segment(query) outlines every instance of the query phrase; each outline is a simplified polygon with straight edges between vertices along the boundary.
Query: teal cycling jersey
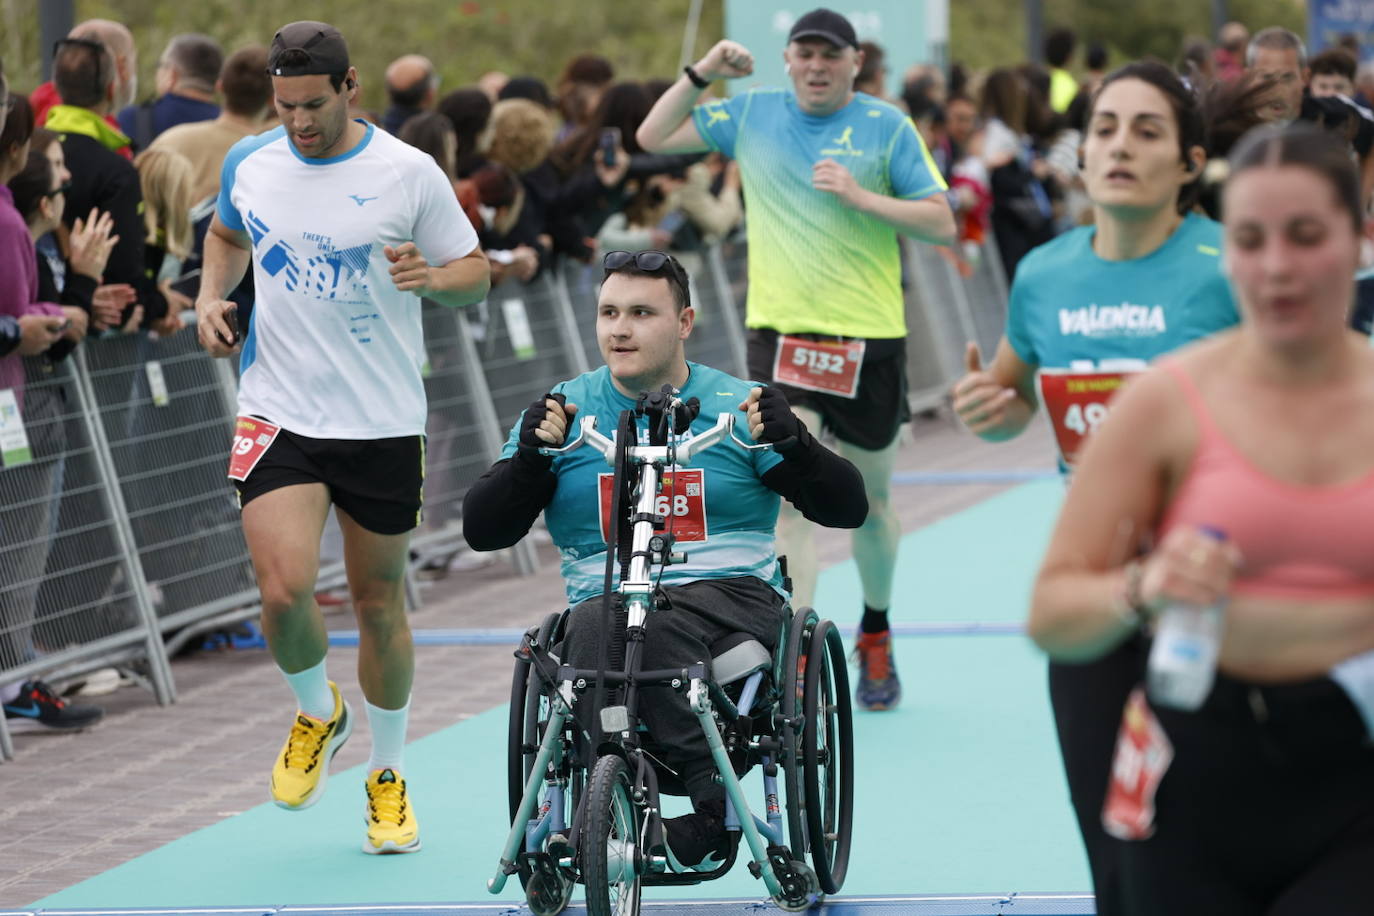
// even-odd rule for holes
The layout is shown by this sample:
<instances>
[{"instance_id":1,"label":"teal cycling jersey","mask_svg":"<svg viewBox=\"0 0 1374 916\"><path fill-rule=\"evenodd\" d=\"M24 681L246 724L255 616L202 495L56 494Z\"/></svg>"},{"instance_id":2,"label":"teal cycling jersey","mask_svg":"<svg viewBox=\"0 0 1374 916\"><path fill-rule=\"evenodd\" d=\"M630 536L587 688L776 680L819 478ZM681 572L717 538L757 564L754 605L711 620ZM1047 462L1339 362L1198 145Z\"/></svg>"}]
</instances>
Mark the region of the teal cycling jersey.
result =
<instances>
[{"instance_id":1,"label":"teal cycling jersey","mask_svg":"<svg viewBox=\"0 0 1374 916\"><path fill-rule=\"evenodd\" d=\"M687 561L665 567L660 582L668 586L706 579L757 576L783 595L782 582L774 547L774 532L780 497L763 483L761 477L783 459L773 450L745 450L727 439L698 454L684 470L701 473L683 475L664 492L671 522L685 531L694 520L689 505L704 509L703 540L678 540L677 549L687 553ZM558 479L553 499L544 511L547 527L561 558L561 568L569 602L576 605L603 592L606 545L602 527L606 507L602 494L612 469L594 448L581 448L555 458L551 469ZM743 412L737 409L754 385L718 370L689 361L689 380L680 393L683 399L699 398L701 411L685 436L699 435L712 429L721 413L736 415L735 436L752 443ZM578 407L574 428L586 417L594 415L598 432L612 437L622 411L634 408L634 400L616 390L609 371L605 366L559 384L553 390ZM516 454L521 420L516 420L501 456L504 460ZM641 444L647 444L648 429L640 428ZM613 588L620 581L617 563Z\"/></svg>"},{"instance_id":2,"label":"teal cycling jersey","mask_svg":"<svg viewBox=\"0 0 1374 916\"><path fill-rule=\"evenodd\" d=\"M1143 365L1159 356L1239 323L1239 314L1228 282L1221 271L1222 228L1216 221L1194 214L1187 216L1162 247L1143 257L1124 261L1106 261L1093 251L1094 227L1077 228L1032 251L1020 262L1011 288L1006 337L1023 362L1039 368L1090 369L1107 362L1138 361Z\"/></svg>"}]
</instances>

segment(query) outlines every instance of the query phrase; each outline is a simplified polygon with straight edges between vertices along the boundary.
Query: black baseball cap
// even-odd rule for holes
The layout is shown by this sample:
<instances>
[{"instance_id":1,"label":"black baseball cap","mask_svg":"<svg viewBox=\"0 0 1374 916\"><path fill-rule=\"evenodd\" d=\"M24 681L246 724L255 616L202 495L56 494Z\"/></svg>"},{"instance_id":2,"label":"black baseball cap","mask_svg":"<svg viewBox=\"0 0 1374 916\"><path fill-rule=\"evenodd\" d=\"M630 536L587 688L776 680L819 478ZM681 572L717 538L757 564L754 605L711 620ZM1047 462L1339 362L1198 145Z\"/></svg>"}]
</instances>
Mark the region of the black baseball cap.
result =
<instances>
[{"instance_id":1,"label":"black baseball cap","mask_svg":"<svg viewBox=\"0 0 1374 916\"><path fill-rule=\"evenodd\" d=\"M348 71L350 66L348 50L342 34L334 27L326 23L315 21L298 21L283 26L273 38L268 57L268 73L274 76L294 76L342 73ZM308 57L306 62L282 66L279 61L286 51L301 51Z\"/></svg>"},{"instance_id":2,"label":"black baseball cap","mask_svg":"<svg viewBox=\"0 0 1374 916\"><path fill-rule=\"evenodd\" d=\"M841 14L826 8L818 8L803 15L794 24L788 36L788 42L811 38L821 38L839 47L848 46L858 50L859 45L855 31L848 19Z\"/></svg>"}]
</instances>

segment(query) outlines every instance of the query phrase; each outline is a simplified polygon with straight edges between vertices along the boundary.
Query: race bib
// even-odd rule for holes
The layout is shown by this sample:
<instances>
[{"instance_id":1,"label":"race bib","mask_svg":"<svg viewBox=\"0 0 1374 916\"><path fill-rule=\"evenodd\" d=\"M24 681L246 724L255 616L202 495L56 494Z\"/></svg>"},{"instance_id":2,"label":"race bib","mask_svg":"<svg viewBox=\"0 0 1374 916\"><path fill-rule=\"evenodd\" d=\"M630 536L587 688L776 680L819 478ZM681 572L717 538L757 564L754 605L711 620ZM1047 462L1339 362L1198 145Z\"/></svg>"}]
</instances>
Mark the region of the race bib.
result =
<instances>
[{"instance_id":1,"label":"race bib","mask_svg":"<svg viewBox=\"0 0 1374 916\"><path fill-rule=\"evenodd\" d=\"M1108 792L1102 813L1102 824L1105 831L1118 839L1129 841L1145 840L1155 832L1155 798L1158 787L1172 761L1173 753L1172 745L1146 700L1144 689L1138 686L1131 693L1125 706L1113 759Z\"/></svg>"},{"instance_id":2,"label":"race bib","mask_svg":"<svg viewBox=\"0 0 1374 916\"><path fill-rule=\"evenodd\" d=\"M280 432L280 428L261 420L238 416L237 420L227 476L231 479L245 481Z\"/></svg>"},{"instance_id":3,"label":"race bib","mask_svg":"<svg viewBox=\"0 0 1374 916\"><path fill-rule=\"evenodd\" d=\"M779 334L773 372L774 381L805 389L832 394L853 399L856 395L867 341L860 340L840 342L816 341Z\"/></svg>"},{"instance_id":4,"label":"race bib","mask_svg":"<svg viewBox=\"0 0 1374 916\"><path fill-rule=\"evenodd\" d=\"M666 518L665 530L671 530L676 542L705 542L708 538L704 485L704 470L698 468L665 471L662 477L662 487L656 501L656 513ZM608 542L614 475L609 473L599 474L600 518L603 540Z\"/></svg>"},{"instance_id":5,"label":"race bib","mask_svg":"<svg viewBox=\"0 0 1374 916\"><path fill-rule=\"evenodd\" d=\"M1075 371L1040 369L1037 379L1041 399L1051 424L1062 460L1070 467L1074 465L1088 436L1107 417L1109 400L1135 372L1131 371Z\"/></svg>"}]
</instances>

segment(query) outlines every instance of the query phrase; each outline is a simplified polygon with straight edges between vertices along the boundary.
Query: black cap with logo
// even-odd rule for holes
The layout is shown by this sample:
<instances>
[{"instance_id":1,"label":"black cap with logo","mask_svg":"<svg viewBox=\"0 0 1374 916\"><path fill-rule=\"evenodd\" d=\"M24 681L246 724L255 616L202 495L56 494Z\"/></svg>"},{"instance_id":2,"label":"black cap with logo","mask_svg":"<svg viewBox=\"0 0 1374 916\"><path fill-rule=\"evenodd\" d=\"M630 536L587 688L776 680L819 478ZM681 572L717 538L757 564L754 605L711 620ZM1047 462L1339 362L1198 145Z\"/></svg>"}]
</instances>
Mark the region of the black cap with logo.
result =
<instances>
[{"instance_id":1,"label":"black cap with logo","mask_svg":"<svg viewBox=\"0 0 1374 916\"><path fill-rule=\"evenodd\" d=\"M268 58L268 74L285 77L346 72L350 67L348 50L342 34L330 24L316 21L297 21L284 26L273 37ZM284 64L281 58L288 52L300 51L306 56L291 55L292 61Z\"/></svg>"},{"instance_id":2,"label":"black cap with logo","mask_svg":"<svg viewBox=\"0 0 1374 916\"><path fill-rule=\"evenodd\" d=\"M818 8L803 15L794 23L788 37L788 42L811 38L821 38L839 47L847 46L858 49L859 45L855 31L848 19L841 14L826 8Z\"/></svg>"}]
</instances>

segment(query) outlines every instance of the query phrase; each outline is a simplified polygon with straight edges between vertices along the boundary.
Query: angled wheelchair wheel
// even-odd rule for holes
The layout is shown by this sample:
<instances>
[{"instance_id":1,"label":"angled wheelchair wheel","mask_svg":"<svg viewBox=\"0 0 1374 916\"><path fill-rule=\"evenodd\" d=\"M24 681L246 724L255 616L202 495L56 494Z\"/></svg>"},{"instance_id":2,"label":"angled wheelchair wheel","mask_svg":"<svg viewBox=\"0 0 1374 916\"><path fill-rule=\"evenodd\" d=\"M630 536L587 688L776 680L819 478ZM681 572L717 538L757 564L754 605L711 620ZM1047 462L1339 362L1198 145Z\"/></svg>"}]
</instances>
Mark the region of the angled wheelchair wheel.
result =
<instances>
[{"instance_id":1,"label":"angled wheelchair wheel","mask_svg":"<svg viewBox=\"0 0 1374 916\"><path fill-rule=\"evenodd\" d=\"M517 658L512 680L508 729L508 787L510 816L513 821L517 816L526 783L544 737L550 714L550 703L530 662ZM526 892L528 905L535 916L554 916L568 907L576 883L573 876L555 866L546 864L536 871L523 859L519 864L518 876ZM570 819L580 797L584 773L580 767L570 766L563 808ZM548 615L538 630L539 645L548 646L556 636L561 614Z\"/></svg>"},{"instance_id":2,"label":"angled wheelchair wheel","mask_svg":"<svg viewBox=\"0 0 1374 916\"><path fill-rule=\"evenodd\" d=\"M510 818L516 817L523 795L524 787L544 734L543 726L548 721L548 702L541 689L541 685L529 661L517 658L512 679L508 726L508 790ZM561 615L556 613L547 616L538 630L539 644L547 646L558 625Z\"/></svg>"},{"instance_id":3,"label":"angled wheelchair wheel","mask_svg":"<svg viewBox=\"0 0 1374 916\"><path fill-rule=\"evenodd\" d=\"M838 893L844 881L849 857L852 833L854 774L852 715L844 646L838 630L830 620L821 620L811 636L804 688L805 725L801 738L806 804L806 818L810 856L821 890L828 894Z\"/></svg>"},{"instance_id":4,"label":"angled wheelchair wheel","mask_svg":"<svg viewBox=\"0 0 1374 916\"><path fill-rule=\"evenodd\" d=\"M784 724L781 730L783 749L781 763L783 769L786 811L790 848L795 859L804 861L809 845L802 739L804 716L804 683L813 632L820 618L812 608L801 608L794 611L788 626L780 676L779 714L795 724Z\"/></svg>"},{"instance_id":5,"label":"angled wheelchair wheel","mask_svg":"<svg viewBox=\"0 0 1374 916\"><path fill-rule=\"evenodd\" d=\"M639 848L639 813L631 798L631 781L628 767L623 759L613 754L599 758L588 783L581 838L578 846L582 864L582 878L586 888L587 916L637 916L640 908L641 883L637 862L642 856Z\"/></svg>"}]
</instances>

